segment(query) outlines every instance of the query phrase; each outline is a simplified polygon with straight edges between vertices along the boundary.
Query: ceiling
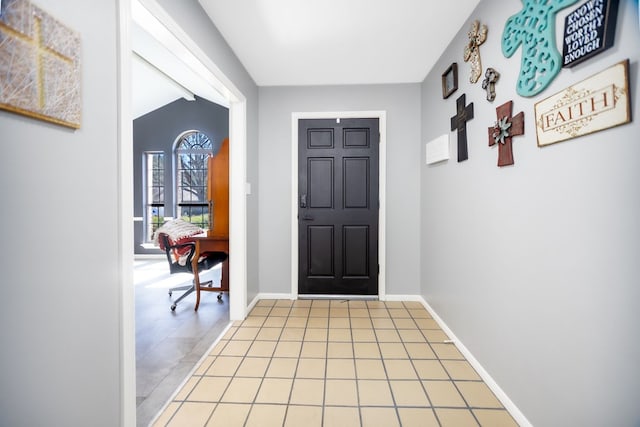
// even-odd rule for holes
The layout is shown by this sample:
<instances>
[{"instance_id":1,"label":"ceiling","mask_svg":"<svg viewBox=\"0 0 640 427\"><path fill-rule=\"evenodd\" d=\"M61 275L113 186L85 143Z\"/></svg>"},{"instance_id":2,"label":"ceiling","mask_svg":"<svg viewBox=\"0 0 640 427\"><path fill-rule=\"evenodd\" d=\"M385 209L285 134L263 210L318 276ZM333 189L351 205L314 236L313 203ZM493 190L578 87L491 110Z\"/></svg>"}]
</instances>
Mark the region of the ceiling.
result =
<instances>
[{"instance_id":1,"label":"ceiling","mask_svg":"<svg viewBox=\"0 0 640 427\"><path fill-rule=\"evenodd\" d=\"M427 0L198 0L204 9L258 86L369 84L421 82L426 76L477 5L480 0L435 1ZM227 99L181 62L175 54L150 34L154 32L153 16L137 1L133 1L132 52L133 113L136 118L180 98L195 99L193 94L227 107Z\"/></svg>"},{"instance_id":2,"label":"ceiling","mask_svg":"<svg viewBox=\"0 0 640 427\"><path fill-rule=\"evenodd\" d=\"M255 81L260 86L399 83L419 82L423 80L480 1L476 0L435 1L430 0L198 0L202 6Z\"/></svg>"},{"instance_id":3,"label":"ceiling","mask_svg":"<svg viewBox=\"0 0 640 427\"><path fill-rule=\"evenodd\" d=\"M194 68L192 63L186 64L184 56L184 46L178 46L178 40L138 1L134 0L132 4L132 19L131 30L132 50L131 54L132 76L132 110L134 119L176 100L182 98L189 100L195 100L195 95L220 105L228 107L228 98L215 89L210 81Z\"/></svg>"}]
</instances>

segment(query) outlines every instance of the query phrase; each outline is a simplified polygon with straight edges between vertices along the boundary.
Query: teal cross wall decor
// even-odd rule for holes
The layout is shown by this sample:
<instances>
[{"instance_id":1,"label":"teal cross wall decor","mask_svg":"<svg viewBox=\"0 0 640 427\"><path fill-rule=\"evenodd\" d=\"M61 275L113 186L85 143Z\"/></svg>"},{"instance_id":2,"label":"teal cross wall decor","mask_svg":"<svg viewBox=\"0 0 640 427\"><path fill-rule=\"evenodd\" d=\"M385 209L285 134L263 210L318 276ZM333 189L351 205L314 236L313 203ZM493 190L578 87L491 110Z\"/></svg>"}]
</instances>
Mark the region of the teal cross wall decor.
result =
<instances>
[{"instance_id":1,"label":"teal cross wall decor","mask_svg":"<svg viewBox=\"0 0 640 427\"><path fill-rule=\"evenodd\" d=\"M520 72L516 89L518 94L525 97L535 96L546 88L556 76L562 67L562 58L556 46L555 33L555 19L557 12L577 2L579 0L522 0L523 6L522 10L508 19L505 25L502 37L502 52L507 57L511 57L522 43L523 48Z\"/></svg>"}]
</instances>

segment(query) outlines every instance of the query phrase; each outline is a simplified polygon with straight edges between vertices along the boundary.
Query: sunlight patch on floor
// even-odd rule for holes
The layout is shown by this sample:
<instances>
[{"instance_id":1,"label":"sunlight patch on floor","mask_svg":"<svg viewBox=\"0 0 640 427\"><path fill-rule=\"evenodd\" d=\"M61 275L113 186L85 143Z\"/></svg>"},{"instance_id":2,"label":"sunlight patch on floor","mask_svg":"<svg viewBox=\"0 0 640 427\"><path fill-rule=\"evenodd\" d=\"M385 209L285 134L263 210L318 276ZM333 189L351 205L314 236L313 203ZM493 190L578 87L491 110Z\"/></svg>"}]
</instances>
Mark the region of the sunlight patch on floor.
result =
<instances>
[{"instance_id":1,"label":"sunlight patch on floor","mask_svg":"<svg viewBox=\"0 0 640 427\"><path fill-rule=\"evenodd\" d=\"M143 286L152 289L167 289L185 284L186 285L190 283L193 276L189 273L178 273L168 276L168 266L166 262L150 262L148 266L144 266L145 261L136 261L134 264L134 286ZM205 279L205 276L213 272L218 272L222 268L220 264L201 274L201 279Z\"/></svg>"}]
</instances>

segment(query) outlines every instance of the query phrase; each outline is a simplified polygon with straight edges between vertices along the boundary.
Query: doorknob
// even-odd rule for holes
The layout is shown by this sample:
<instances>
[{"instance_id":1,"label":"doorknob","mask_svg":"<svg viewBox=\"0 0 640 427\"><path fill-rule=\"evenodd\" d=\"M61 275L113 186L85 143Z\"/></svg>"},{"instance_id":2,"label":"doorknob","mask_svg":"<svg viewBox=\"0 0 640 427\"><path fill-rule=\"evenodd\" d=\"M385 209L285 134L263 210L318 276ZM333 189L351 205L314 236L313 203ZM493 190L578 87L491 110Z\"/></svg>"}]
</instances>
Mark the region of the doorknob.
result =
<instances>
[{"instance_id":1,"label":"doorknob","mask_svg":"<svg viewBox=\"0 0 640 427\"><path fill-rule=\"evenodd\" d=\"M314 217L306 213L302 215L302 219L308 221L313 221L314 219Z\"/></svg>"},{"instance_id":2,"label":"doorknob","mask_svg":"<svg viewBox=\"0 0 640 427\"><path fill-rule=\"evenodd\" d=\"M306 194L302 194L300 198L300 207L302 208L306 208L307 206L307 196Z\"/></svg>"}]
</instances>

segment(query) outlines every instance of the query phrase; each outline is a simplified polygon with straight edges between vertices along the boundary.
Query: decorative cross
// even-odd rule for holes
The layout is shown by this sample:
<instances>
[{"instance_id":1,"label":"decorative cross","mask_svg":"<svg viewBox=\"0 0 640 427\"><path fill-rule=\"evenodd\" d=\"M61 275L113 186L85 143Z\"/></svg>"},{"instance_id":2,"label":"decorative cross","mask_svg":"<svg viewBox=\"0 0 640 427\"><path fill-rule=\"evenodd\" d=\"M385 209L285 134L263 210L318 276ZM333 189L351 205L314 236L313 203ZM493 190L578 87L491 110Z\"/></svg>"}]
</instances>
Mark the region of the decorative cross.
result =
<instances>
[{"instance_id":1,"label":"decorative cross","mask_svg":"<svg viewBox=\"0 0 640 427\"><path fill-rule=\"evenodd\" d=\"M471 68L471 72L469 80L472 83L476 83L482 74L482 69L479 51L480 45L484 43L486 39L488 30L486 25L480 26L479 20L475 20L472 24L470 31L468 33L469 41L464 49L464 62L470 62Z\"/></svg>"},{"instance_id":2,"label":"decorative cross","mask_svg":"<svg viewBox=\"0 0 640 427\"><path fill-rule=\"evenodd\" d=\"M525 97L535 96L547 87L559 72L562 66L562 58L556 46L555 35L556 30L555 21L555 15L561 10L577 2L579 0L549 0L545 1L533 0L522 0L523 6L522 10L508 19L502 35L502 51L505 57L511 57L522 44L522 55L520 72L516 88L518 94Z\"/></svg>"},{"instance_id":3,"label":"decorative cross","mask_svg":"<svg viewBox=\"0 0 640 427\"><path fill-rule=\"evenodd\" d=\"M458 163L468 159L468 154L466 130L466 122L474 118L473 102L466 106L466 94L462 94L456 101L457 110L457 114L451 118L451 130L457 130L458 152Z\"/></svg>"},{"instance_id":4,"label":"decorative cross","mask_svg":"<svg viewBox=\"0 0 640 427\"><path fill-rule=\"evenodd\" d=\"M34 13L33 20L33 28L34 34L32 43L35 56L35 60L37 89L39 94L39 108L46 109L48 105L60 100L53 99L56 94L51 93L51 87L46 87L47 82L51 86L55 87L64 82L64 78L74 66L74 59L64 54L68 52L68 46L64 45L61 41L55 39L51 33L55 34L55 28L50 22L48 27L44 17ZM58 65L54 68L46 63L54 63ZM62 37L63 31L58 31L58 37Z\"/></svg>"},{"instance_id":5,"label":"decorative cross","mask_svg":"<svg viewBox=\"0 0 640 427\"><path fill-rule=\"evenodd\" d=\"M497 120L494 126L488 128L489 144L490 147L497 144L499 153L497 165L500 167L514 164L512 145L512 137L518 135L524 135L524 112L520 112L514 117L512 117L512 101L509 101L496 108Z\"/></svg>"},{"instance_id":6,"label":"decorative cross","mask_svg":"<svg viewBox=\"0 0 640 427\"><path fill-rule=\"evenodd\" d=\"M49 53L45 45L43 45L42 34L42 20L38 17L34 17L33 26L34 24L34 48L36 60L36 85L38 93L38 108L41 109L45 108L45 68L43 64L46 59L45 54Z\"/></svg>"},{"instance_id":7,"label":"decorative cross","mask_svg":"<svg viewBox=\"0 0 640 427\"><path fill-rule=\"evenodd\" d=\"M79 129L81 116L80 75L80 35L69 29L28 0L13 0L6 2L0 1L2 7L0 18L0 93L0 108L70 127Z\"/></svg>"},{"instance_id":8,"label":"decorative cross","mask_svg":"<svg viewBox=\"0 0 640 427\"><path fill-rule=\"evenodd\" d=\"M493 68L487 68L485 74L485 78L482 83L482 88L486 90L487 94L486 98L490 103L494 100L496 95L495 92L495 83L499 80L500 74Z\"/></svg>"}]
</instances>

